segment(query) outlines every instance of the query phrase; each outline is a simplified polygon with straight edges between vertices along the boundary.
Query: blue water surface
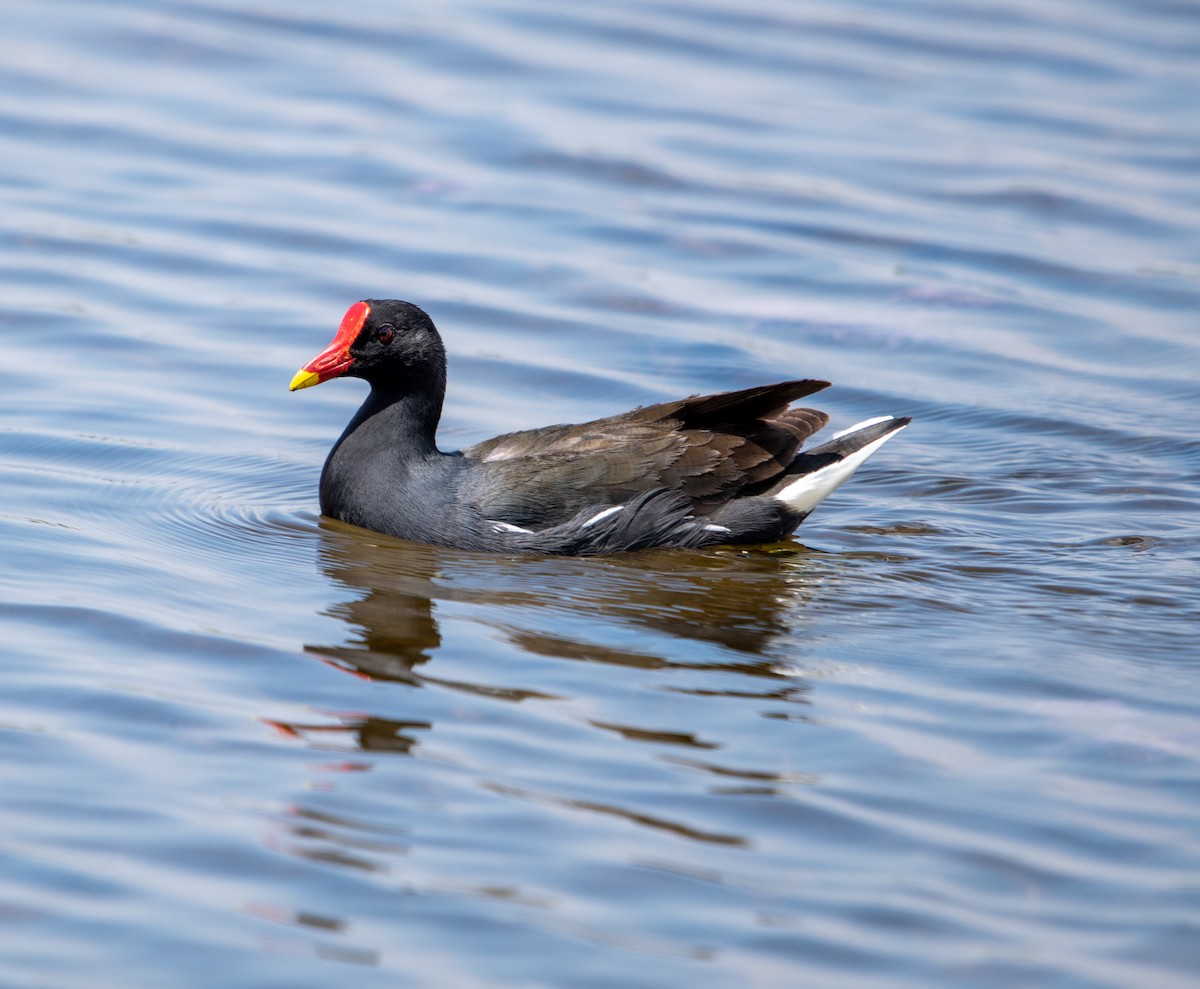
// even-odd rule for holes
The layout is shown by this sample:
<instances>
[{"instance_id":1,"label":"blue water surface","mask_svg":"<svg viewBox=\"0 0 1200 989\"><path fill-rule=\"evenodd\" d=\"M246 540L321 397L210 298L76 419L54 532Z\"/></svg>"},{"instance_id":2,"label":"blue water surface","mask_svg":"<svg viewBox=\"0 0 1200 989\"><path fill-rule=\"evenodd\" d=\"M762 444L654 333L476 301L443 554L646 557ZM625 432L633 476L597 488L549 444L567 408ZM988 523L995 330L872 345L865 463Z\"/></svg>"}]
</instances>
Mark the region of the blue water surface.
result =
<instances>
[{"instance_id":1,"label":"blue water surface","mask_svg":"<svg viewBox=\"0 0 1200 989\"><path fill-rule=\"evenodd\" d=\"M589 6L514 0L399 2L14 0L6 5L0 68L0 987L663 987L1195 987L1200 964L1200 446L1200 7L1163 2L617 2ZM488 557L401 543L319 518L315 486L324 455L364 394L353 380L288 395L288 379L330 339L345 308L363 297L405 297L431 312L452 355L442 446L452 450L504 430L585 419L683 395L810 375L835 382L816 402L839 428L884 412L916 419L782 546L574 559Z\"/></svg>"}]
</instances>

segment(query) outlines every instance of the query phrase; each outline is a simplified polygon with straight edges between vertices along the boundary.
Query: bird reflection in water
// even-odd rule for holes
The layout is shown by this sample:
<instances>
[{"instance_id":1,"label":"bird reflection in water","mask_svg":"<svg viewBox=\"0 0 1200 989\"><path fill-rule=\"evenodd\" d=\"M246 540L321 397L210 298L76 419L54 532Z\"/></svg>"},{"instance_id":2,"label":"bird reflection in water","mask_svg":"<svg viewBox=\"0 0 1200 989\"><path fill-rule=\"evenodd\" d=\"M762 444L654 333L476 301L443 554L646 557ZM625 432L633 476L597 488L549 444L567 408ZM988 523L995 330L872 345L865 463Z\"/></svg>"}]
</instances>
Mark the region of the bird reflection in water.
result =
<instances>
[{"instance_id":1,"label":"bird reflection in water","mask_svg":"<svg viewBox=\"0 0 1200 989\"><path fill-rule=\"evenodd\" d=\"M448 730L443 740L454 757L423 762L423 784L467 807L482 792L529 806L558 807L593 820L605 817L704 846L749 847L748 833L697 813L691 797L673 802L694 787L717 798L785 796L815 779L769 753L759 762L727 753L731 727L759 717L806 721L811 683L792 666L809 602L839 568L795 543L761 549L661 550L608 558L514 557L470 553L407 542L322 519L319 564L343 599L326 613L344 623L343 641L304 646L309 656L378 685L438 688L485 701L559 700L566 706L515 731L502 719L480 733L484 711L464 699L452 717L473 723L469 737ZM362 753L321 769L317 790L330 787L328 772L371 771L376 753L415 755L439 722L419 719L447 709L440 701L425 703L411 693L379 690L380 703L420 704L418 717L405 721L363 712L326 714L322 723L272 723L276 729L320 748ZM582 756L610 766L625 763L640 773L668 772L660 796L632 796L602 779L554 779L550 766ZM363 834L291 832L279 841L298 855L351 859L355 868L388 867L392 856L364 853ZM528 745L531 732L550 729L573 739L565 748L552 745L544 765L502 759L501 768L474 763L473 745ZM590 669L551 670L545 681L516 686L503 680L530 675L531 664L512 662L522 656L589 664ZM428 768L445 764L475 766L467 793L455 791L457 776ZM723 729L704 717L721 698L737 700ZM596 696L563 684L579 682L578 673L597 688ZM573 726L584 724L595 733L591 742L581 740Z\"/></svg>"},{"instance_id":2,"label":"bird reflection in water","mask_svg":"<svg viewBox=\"0 0 1200 989\"><path fill-rule=\"evenodd\" d=\"M695 552L664 550L600 559L490 556L411 543L322 519L320 561L327 578L356 595L332 607L327 613L345 622L349 634L343 643L305 645L306 652L333 666L367 679L445 688L512 701L556 696L539 690L442 678L425 668L443 646L434 602L457 602L479 607L474 618L523 652L533 655L644 669L723 670L768 681L759 688L729 690L731 695L802 703L810 685L792 676L782 676L771 646L792 634L808 600L821 582L819 558L795 543L757 550L718 549ZM341 725L274 725L302 736L337 731L353 734L361 750L408 753L429 724L374 718L342 719ZM697 660L686 659L687 650L663 649L662 636L719 646ZM629 646L629 630L643 630L644 649ZM637 726L603 726L637 735ZM594 635L578 618L595 619Z\"/></svg>"}]
</instances>

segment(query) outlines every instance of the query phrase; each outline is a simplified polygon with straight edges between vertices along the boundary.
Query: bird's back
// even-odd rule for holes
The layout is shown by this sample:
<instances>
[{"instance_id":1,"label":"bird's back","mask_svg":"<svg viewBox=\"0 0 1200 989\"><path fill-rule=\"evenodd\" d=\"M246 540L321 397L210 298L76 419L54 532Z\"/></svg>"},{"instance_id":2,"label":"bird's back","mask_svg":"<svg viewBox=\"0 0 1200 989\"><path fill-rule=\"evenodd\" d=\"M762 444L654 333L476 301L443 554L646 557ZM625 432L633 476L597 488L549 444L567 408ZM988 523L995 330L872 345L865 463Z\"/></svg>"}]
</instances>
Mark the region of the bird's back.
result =
<instances>
[{"instance_id":1,"label":"bird's back","mask_svg":"<svg viewBox=\"0 0 1200 989\"><path fill-rule=\"evenodd\" d=\"M662 489L679 493L701 512L736 498L765 492L783 476L804 441L827 422L827 415L814 409L790 408L790 402L827 386L827 382L805 379L657 404L588 423L557 425L502 435L468 448L462 454L472 465L472 496L487 517L516 525L556 523L591 505L618 505L643 492Z\"/></svg>"}]
</instances>

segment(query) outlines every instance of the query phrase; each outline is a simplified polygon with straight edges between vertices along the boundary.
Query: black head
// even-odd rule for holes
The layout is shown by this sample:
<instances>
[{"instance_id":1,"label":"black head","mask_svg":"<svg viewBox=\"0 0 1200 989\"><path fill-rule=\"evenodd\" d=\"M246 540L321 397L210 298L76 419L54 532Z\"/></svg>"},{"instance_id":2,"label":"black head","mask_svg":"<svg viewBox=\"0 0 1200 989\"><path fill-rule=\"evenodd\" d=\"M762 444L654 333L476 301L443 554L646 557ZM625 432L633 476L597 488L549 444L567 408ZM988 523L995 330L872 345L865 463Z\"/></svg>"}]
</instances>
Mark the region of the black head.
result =
<instances>
[{"instance_id":1,"label":"black head","mask_svg":"<svg viewBox=\"0 0 1200 989\"><path fill-rule=\"evenodd\" d=\"M355 303L346 313L332 342L294 377L289 387L293 390L308 387L336 377L347 376L364 378L373 385L401 387L419 384L425 387L444 388L446 363L444 347L431 319L422 309L410 303L397 300L366 300Z\"/></svg>"}]
</instances>

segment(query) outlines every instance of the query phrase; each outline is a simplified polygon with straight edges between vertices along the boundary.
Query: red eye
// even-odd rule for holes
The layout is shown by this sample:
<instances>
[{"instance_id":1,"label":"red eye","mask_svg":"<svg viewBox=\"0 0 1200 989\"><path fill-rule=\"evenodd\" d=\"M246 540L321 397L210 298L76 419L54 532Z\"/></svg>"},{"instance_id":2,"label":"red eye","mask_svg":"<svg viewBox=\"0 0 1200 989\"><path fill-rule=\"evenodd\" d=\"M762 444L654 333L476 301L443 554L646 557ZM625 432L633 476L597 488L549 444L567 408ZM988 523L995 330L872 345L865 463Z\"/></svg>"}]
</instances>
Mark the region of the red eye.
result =
<instances>
[{"instance_id":1,"label":"red eye","mask_svg":"<svg viewBox=\"0 0 1200 989\"><path fill-rule=\"evenodd\" d=\"M380 343L385 345L390 343L394 337L395 333L394 327L390 324L383 324L376 328L374 334L376 340Z\"/></svg>"}]
</instances>

